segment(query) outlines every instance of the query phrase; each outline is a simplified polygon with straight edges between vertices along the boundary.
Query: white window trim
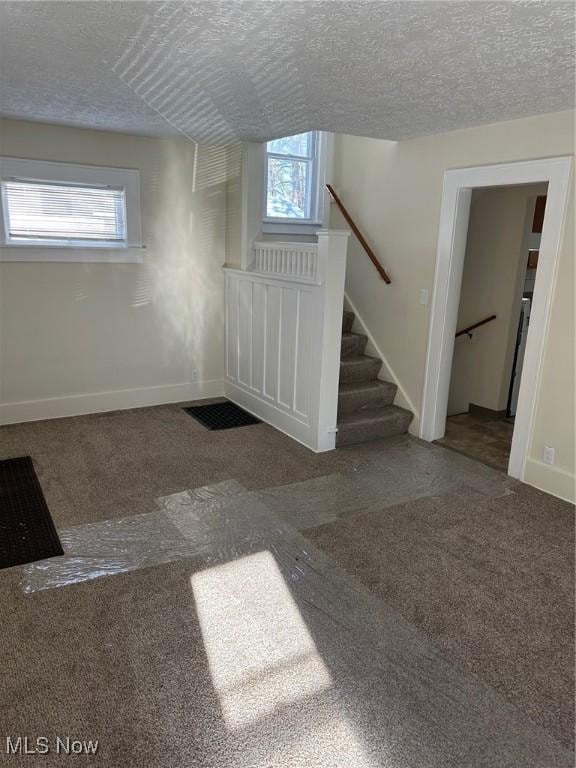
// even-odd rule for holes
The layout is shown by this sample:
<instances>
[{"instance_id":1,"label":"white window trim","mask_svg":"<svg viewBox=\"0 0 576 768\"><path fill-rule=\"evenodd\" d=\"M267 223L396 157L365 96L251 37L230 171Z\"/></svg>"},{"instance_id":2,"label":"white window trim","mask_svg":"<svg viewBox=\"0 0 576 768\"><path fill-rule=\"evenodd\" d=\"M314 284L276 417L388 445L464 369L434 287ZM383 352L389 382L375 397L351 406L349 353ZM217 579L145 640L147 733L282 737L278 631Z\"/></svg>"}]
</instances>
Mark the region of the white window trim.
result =
<instances>
[{"instance_id":1,"label":"white window trim","mask_svg":"<svg viewBox=\"0 0 576 768\"><path fill-rule=\"evenodd\" d=\"M8 242L4 224L4 215L0 215L0 262L75 262L138 263L142 262L142 243L141 228L139 171L132 169L124 169L35 160L2 156L0 160L0 179L23 178L37 181L74 183L92 185L107 185L124 188L126 193L126 244L110 246L101 244L79 245L73 243L37 244Z\"/></svg>"},{"instance_id":2,"label":"white window trim","mask_svg":"<svg viewBox=\"0 0 576 768\"><path fill-rule=\"evenodd\" d=\"M330 207L329 197L324 186L330 181L332 172L333 144L333 135L319 130L316 134L316 143L315 172L311 192L312 196L311 205L313 216L309 219L298 219L272 218L266 216L267 196L267 147L264 143L263 213L262 222L262 233L268 234L314 235L318 229L328 227Z\"/></svg>"}]
</instances>

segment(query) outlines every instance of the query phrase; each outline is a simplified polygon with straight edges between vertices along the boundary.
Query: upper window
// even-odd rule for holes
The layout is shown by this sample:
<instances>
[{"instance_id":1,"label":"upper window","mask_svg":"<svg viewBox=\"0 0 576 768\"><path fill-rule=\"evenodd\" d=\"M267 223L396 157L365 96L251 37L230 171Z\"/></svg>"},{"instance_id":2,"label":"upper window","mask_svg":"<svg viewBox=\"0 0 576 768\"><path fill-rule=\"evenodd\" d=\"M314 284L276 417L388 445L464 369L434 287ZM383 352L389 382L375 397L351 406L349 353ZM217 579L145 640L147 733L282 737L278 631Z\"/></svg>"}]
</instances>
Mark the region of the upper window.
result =
<instances>
[{"instance_id":1,"label":"upper window","mask_svg":"<svg viewBox=\"0 0 576 768\"><path fill-rule=\"evenodd\" d=\"M42 182L15 178L11 180L2 180L1 187L5 227L5 240L7 244L32 245L126 247L126 190L122 188L66 184L54 182Z\"/></svg>"},{"instance_id":2,"label":"upper window","mask_svg":"<svg viewBox=\"0 0 576 768\"><path fill-rule=\"evenodd\" d=\"M308 132L270 141L266 144L266 189L264 219L269 222L316 224L320 222L321 217L319 208L320 194L320 185L323 180L323 146L322 135L318 132Z\"/></svg>"},{"instance_id":3,"label":"upper window","mask_svg":"<svg viewBox=\"0 0 576 768\"><path fill-rule=\"evenodd\" d=\"M139 186L139 171L1 157L0 162L0 187L2 207L0 230L2 249L0 260L43 260L140 261L138 255L126 253L129 248L141 248ZM70 254L64 258L57 255L64 251Z\"/></svg>"}]
</instances>

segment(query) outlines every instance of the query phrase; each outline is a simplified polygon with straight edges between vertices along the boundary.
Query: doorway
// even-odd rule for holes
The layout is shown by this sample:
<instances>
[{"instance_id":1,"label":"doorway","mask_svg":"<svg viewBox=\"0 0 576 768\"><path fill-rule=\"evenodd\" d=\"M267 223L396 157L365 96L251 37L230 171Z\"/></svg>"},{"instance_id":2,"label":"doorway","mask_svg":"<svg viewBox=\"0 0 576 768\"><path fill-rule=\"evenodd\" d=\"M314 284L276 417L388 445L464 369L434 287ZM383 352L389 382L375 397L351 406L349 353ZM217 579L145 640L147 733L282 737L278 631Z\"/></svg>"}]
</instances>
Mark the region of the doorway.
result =
<instances>
[{"instance_id":1,"label":"doorway","mask_svg":"<svg viewBox=\"0 0 576 768\"><path fill-rule=\"evenodd\" d=\"M436 268L419 436L429 442L442 438L445 432L452 365L472 194L473 189L543 183L549 183L528 330L526 335L525 350L507 474L523 480L529 441L532 431L537 392L561 239L572 161L570 157L555 158L445 171L440 220Z\"/></svg>"},{"instance_id":2,"label":"doorway","mask_svg":"<svg viewBox=\"0 0 576 768\"><path fill-rule=\"evenodd\" d=\"M540 229L547 189L547 184L509 186L475 189L472 193L459 306L447 410L446 432L440 443L503 471L507 470L526 343L540 235L534 231Z\"/></svg>"}]
</instances>

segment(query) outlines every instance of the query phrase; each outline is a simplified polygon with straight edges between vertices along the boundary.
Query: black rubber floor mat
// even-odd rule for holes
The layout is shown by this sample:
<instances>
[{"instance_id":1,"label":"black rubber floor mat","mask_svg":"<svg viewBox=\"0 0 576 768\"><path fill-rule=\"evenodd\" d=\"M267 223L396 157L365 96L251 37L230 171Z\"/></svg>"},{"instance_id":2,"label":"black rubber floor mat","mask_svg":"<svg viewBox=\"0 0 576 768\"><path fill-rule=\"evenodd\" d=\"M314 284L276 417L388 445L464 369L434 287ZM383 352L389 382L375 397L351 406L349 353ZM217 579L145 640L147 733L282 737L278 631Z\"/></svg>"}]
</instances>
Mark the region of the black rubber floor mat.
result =
<instances>
[{"instance_id":1,"label":"black rubber floor mat","mask_svg":"<svg viewBox=\"0 0 576 768\"><path fill-rule=\"evenodd\" d=\"M259 419L248 413L235 404L229 401L222 402L184 408L184 410L209 430L221 430L228 429L261 423Z\"/></svg>"},{"instance_id":2,"label":"black rubber floor mat","mask_svg":"<svg viewBox=\"0 0 576 768\"><path fill-rule=\"evenodd\" d=\"M0 568L5 568L63 554L63 550L30 457L23 457L4 460L0 460Z\"/></svg>"}]
</instances>

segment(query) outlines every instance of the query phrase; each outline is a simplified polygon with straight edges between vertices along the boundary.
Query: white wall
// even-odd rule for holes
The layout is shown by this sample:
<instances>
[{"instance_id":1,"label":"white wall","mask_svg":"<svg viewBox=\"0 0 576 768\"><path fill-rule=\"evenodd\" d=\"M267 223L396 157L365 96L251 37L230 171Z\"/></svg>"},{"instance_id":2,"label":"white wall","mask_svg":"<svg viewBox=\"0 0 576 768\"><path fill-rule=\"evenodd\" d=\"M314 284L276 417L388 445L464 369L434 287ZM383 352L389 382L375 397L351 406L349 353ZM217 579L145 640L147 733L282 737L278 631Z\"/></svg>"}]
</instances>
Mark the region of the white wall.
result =
<instances>
[{"instance_id":1,"label":"white wall","mask_svg":"<svg viewBox=\"0 0 576 768\"><path fill-rule=\"evenodd\" d=\"M392 284L388 286L378 279L372 264L353 238L350 243L347 276L347 292L386 358L389 366L413 403L421 404L429 321L430 305L419 304L421 288L432 289L434 274L443 178L445 169L570 154L574 154L574 112L563 112L400 142L393 142L348 136L337 136L335 156L335 187L391 276ZM573 219L574 193L570 192L569 213L563 238L552 316L547 339L543 374L538 386L538 403L526 474L527 481L561 496L574 498L574 260ZM556 447L556 464L552 467L542 463L543 445ZM343 226L338 213L333 210L333 226Z\"/></svg>"},{"instance_id":2,"label":"white wall","mask_svg":"<svg viewBox=\"0 0 576 768\"><path fill-rule=\"evenodd\" d=\"M474 331L471 339L466 335L458 337L455 342L448 408L448 415L466 412L470 403L496 411L506 410L520 311L520 306L528 256L527 227L530 231L537 194L546 194L547 185L524 185L474 190L472 197L457 327L462 329L496 313L496 319Z\"/></svg>"},{"instance_id":3,"label":"white wall","mask_svg":"<svg viewBox=\"0 0 576 768\"><path fill-rule=\"evenodd\" d=\"M182 400L222 392L223 364L223 266L225 258L225 196L231 161L224 148L202 147L183 139L156 139L7 120L0 122L0 154L19 157L131 168L140 170L144 251L142 264L0 263L0 417L8 422Z\"/></svg>"},{"instance_id":4,"label":"white wall","mask_svg":"<svg viewBox=\"0 0 576 768\"><path fill-rule=\"evenodd\" d=\"M241 262L242 212L242 162L243 148L241 143L228 147L228 167L225 198L226 214L226 235L225 248L226 264L232 266L240 266Z\"/></svg>"}]
</instances>

